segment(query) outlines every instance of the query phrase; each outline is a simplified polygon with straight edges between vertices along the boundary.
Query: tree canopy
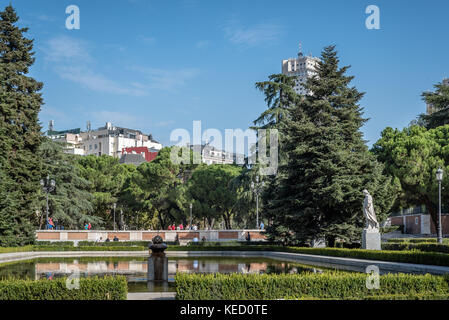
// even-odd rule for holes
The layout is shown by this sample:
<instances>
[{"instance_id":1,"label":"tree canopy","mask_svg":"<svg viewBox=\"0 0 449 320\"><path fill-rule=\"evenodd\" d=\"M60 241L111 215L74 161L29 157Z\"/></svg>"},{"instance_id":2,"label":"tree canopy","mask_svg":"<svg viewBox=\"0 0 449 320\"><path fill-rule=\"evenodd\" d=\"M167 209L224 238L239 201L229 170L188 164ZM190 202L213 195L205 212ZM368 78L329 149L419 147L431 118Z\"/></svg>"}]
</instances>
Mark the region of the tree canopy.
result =
<instances>
[{"instance_id":1,"label":"tree canopy","mask_svg":"<svg viewBox=\"0 0 449 320\"><path fill-rule=\"evenodd\" d=\"M395 178L400 187L399 197L396 206L425 205L429 212L435 225L437 225L438 191L438 184L436 181L436 171L440 166L447 174L449 167L449 124L428 130L420 126L412 126L402 130L387 128L383 131L381 137L373 146L373 151L379 160L385 164L385 172L389 175ZM443 180L443 187L449 188L449 180L445 174ZM443 204L449 205L447 198L443 197Z\"/></svg>"}]
</instances>

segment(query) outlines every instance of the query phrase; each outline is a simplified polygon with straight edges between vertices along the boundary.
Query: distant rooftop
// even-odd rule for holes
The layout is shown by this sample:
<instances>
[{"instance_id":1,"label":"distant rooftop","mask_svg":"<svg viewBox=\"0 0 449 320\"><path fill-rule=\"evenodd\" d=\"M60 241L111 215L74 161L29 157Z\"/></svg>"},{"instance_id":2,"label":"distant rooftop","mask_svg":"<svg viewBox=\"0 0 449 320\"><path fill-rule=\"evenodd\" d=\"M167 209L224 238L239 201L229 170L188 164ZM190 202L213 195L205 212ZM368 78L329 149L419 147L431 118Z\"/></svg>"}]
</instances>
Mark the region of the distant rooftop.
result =
<instances>
[{"instance_id":1,"label":"distant rooftop","mask_svg":"<svg viewBox=\"0 0 449 320\"><path fill-rule=\"evenodd\" d=\"M68 134L77 134L81 133L81 129L79 128L75 128L77 129L71 129L60 131L48 130L47 133L48 136L52 136Z\"/></svg>"}]
</instances>

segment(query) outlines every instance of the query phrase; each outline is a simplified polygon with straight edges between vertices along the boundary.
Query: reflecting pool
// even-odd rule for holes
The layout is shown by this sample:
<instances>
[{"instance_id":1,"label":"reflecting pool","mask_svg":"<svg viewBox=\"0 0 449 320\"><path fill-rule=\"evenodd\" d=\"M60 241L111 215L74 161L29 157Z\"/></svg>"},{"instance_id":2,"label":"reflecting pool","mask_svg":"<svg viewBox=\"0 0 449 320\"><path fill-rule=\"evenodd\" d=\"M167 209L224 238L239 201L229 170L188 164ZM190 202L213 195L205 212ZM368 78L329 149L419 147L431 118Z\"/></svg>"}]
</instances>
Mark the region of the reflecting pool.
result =
<instances>
[{"instance_id":1,"label":"reflecting pool","mask_svg":"<svg viewBox=\"0 0 449 320\"><path fill-rule=\"evenodd\" d=\"M81 257L79 258L40 258L0 265L0 278L6 278L11 277L25 279L54 279L60 277L66 277L78 272L80 277L86 277L110 275L124 275L127 279L129 292L135 292L174 291L173 281L176 272L197 273L254 273L261 274L302 273L306 272L321 273L330 271L332 269L317 267L291 262L262 258L203 257L187 258L168 257L168 271L169 279L168 284L156 284L148 280L148 258L142 257Z\"/></svg>"}]
</instances>

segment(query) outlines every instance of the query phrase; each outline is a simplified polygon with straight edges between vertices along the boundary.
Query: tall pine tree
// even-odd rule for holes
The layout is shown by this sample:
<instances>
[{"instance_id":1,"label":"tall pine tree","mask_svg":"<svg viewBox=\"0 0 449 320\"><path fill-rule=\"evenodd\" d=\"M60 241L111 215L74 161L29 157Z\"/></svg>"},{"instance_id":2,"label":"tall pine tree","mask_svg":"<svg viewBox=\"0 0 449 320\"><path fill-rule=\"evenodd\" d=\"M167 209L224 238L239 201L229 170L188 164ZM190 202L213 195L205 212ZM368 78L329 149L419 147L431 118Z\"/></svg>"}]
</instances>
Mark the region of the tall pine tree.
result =
<instances>
[{"instance_id":1,"label":"tall pine tree","mask_svg":"<svg viewBox=\"0 0 449 320\"><path fill-rule=\"evenodd\" d=\"M30 67L34 62L33 41L24 37L28 29L17 27L18 17L10 4L4 11L0 12L0 165L1 175L0 192L1 196L0 207L0 245L21 245L34 241L34 228L32 222L35 218L35 203L39 189L39 184L41 165L37 152L42 140L41 128L38 122L38 113L43 102L40 91L44 85L27 75Z\"/></svg>"},{"instance_id":2,"label":"tall pine tree","mask_svg":"<svg viewBox=\"0 0 449 320\"><path fill-rule=\"evenodd\" d=\"M281 164L278 182L273 198L268 199L268 211L273 224L268 230L272 238L295 244L304 244L318 238L325 238L331 247L337 238L351 242L360 239L364 220L362 212L363 189L368 189L375 199L375 206L380 220L384 217L392 202L393 193L389 179L382 175L382 165L377 162L366 146L360 129L366 121L362 116L362 110L358 103L363 96L356 88L348 86L354 77L345 75L348 67L339 68L337 55L334 46L328 46L322 53L316 76L308 80L305 86L309 93L298 100L296 106L289 109L289 115L282 123L281 128L283 140L281 153L285 158L285 164Z\"/></svg>"},{"instance_id":3,"label":"tall pine tree","mask_svg":"<svg viewBox=\"0 0 449 320\"><path fill-rule=\"evenodd\" d=\"M426 91L422 95L423 100L435 111L428 115L424 114L420 115L418 119L418 124L423 124L428 129L432 129L449 124L449 85L445 83L440 83L433 86L437 89L433 92Z\"/></svg>"}]
</instances>

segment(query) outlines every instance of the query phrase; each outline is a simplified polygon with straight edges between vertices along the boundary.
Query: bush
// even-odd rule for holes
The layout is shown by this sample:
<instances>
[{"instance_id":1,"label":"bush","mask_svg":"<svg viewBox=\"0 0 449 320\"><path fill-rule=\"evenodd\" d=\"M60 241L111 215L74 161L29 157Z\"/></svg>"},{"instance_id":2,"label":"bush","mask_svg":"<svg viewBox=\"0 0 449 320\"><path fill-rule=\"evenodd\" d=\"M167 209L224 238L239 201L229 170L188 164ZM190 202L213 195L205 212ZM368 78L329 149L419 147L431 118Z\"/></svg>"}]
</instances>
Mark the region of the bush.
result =
<instances>
[{"instance_id":1,"label":"bush","mask_svg":"<svg viewBox=\"0 0 449 320\"><path fill-rule=\"evenodd\" d=\"M177 300L267 300L291 298L300 299L308 298L325 299L372 299L395 295L416 296L420 295L427 296L431 295L449 297L449 276L390 274L380 276L380 284L379 289L367 290L366 283L367 275L358 273L332 273L316 274L312 273L304 274L259 275L255 274L191 274L179 273L175 275L176 295Z\"/></svg>"},{"instance_id":2,"label":"bush","mask_svg":"<svg viewBox=\"0 0 449 320\"><path fill-rule=\"evenodd\" d=\"M49 241L36 241L35 244L37 246L74 246L74 242L72 241L57 241L53 242Z\"/></svg>"},{"instance_id":3,"label":"bush","mask_svg":"<svg viewBox=\"0 0 449 320\"><path fill-rule=\"evenodd\" d=\"M32 251L33 250L33 246L31 245L27 246L21 247L0 247L0 253L10 253L21 252L25 252Z\"/></svg>"},{"instance_id":4,"label":"bush","mask_svg":"<svg viewBox=\"0 0 449 320\"><path fill-rule=\"evenodd\" d=\"M449 245L445 244L433 243L411 243L401 242L403 243L397 242L398 243L391 242L393 243L386 243L382 244L382 248L388 250L417 250L425 252L432 252L449 253Z\"/></svg>"},{"instance_id":5,"label":"bush","mask_svg":"<svg viewBox=\"0 0 449 320\"><path fill-rule=\"evenodd\" d=\"M112 277L109 276L101 278L81 278L79 281L80 288L71 290L66 287L66 278L62 278L53 280L20 280L16 279L0 280L0 300L127 300L127 284L125 276Z\"/></svg>"},{"instance_id":6,"label":"bush","mask_svg":"<svg viewBox=\"0 0 449 320\"><path fill-rule=\"evenodd\" d=\"M125 247L138 246L148 247L148 244L152 242L150 241L120 241L116 242L112 241L108 242L103 242L85 241L81 241L77 243L79 247L94 246L100 247L98 246L105 247L112 246L116 247L121 246Z\"/></svg>"},{"instance_id":7,"label":"bush","mask_svg":"<svg viewBox=\"0 0 449 320\"><path fill-rule=\"evenodd\" d=\"M63 246L57 247L59 246L37 246L33 248L33 251L145 251L146 249L147 248L141 246L139 247L135 246L131 247L123 246L89 246L79 247Z\"/></svg>"},{"instance_id":8,"label":"bush","mask_svg":"<svg viewBox=\"0 0 449 320\"><path fill-rule=\"evenodd\" d=\"M436 238L390 238L392 239L388 239L388 243L437 243L438 239ZM443 240L443 244L448 244L449 246L449 240L448 238L444 238Z\"/></svg>"}]
</instances>

